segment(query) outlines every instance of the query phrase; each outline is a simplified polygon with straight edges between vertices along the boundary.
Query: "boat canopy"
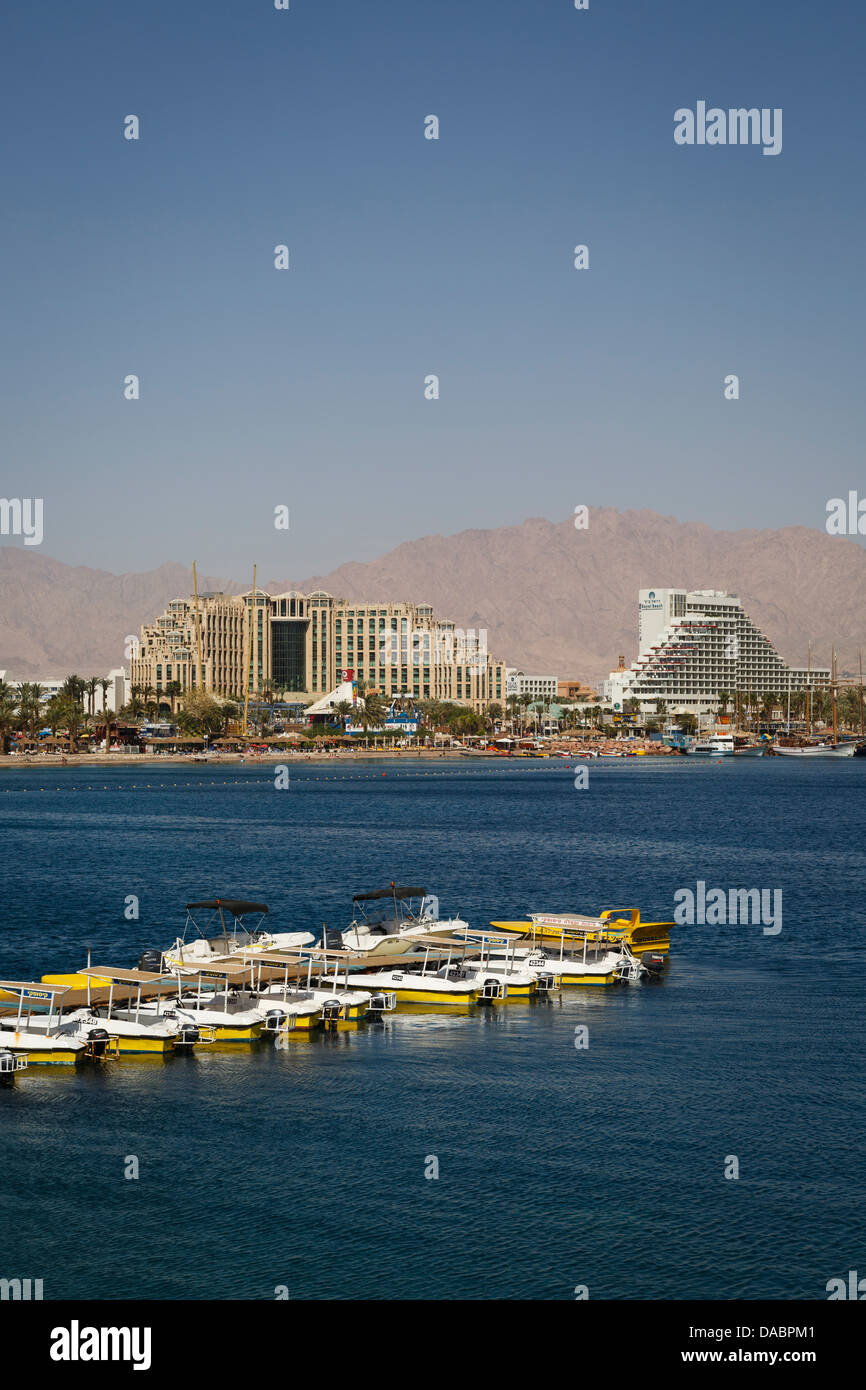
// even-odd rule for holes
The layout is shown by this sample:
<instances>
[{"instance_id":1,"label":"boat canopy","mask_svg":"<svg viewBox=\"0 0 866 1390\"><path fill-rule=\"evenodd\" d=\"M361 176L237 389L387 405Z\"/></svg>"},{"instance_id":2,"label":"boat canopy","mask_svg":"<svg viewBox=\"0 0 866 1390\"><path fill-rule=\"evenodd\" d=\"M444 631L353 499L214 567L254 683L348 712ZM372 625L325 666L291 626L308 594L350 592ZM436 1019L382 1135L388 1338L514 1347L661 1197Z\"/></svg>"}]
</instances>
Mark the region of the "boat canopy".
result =
<instances>
[{"instance_id":1,"label":"boat canopy","mask_svg":"<svg viewBox=\"0 0 866 1390\"><path fill-rule=\"evenodd\" d=\"M221 907L225 909L234 917L239 917L249 912L257 912L266 914L270 911L266 905L259 903L241 900L219 899L187 903L186 911L198 909L211 909L216 910Z\"/></svg>"},{"instance_id":2,"label":"boat canopy","mask_svg":"<svg viewBox=\"0 0 866 1390\"><path fill-rule=\"evenodd\" d=\"M69 985L47 984L40 982L27 982L0 980L0 989L16 993L22 996L43 997L47 995L53 996L69 992Z\"/></svg>"},{"instance_id":3,"label":"boat canopy","mask_svg":"<svg viewBox=\"0 0 866 1390\"><path fill-rule=\"evenodd\" d=\"M77 974L97 981L108 980L137 985L149 985L161 980L171 980L175 978L173 974L146 972L138 970L120 969L109 967L89 967L78 970Z\"/></svg>"},{"instance_id":4,"label":"boat canopy","mask_svg":"<svg viewBox=\"0 0 866 1390\"><path fill-rule=\"evenodd\" d=\"M360 953L342 949L326 949L316 946L308 947L287 947L278 952L265 952L243 953L243 959L247 965L254 965L259 963L270 966L293 966L301 962L324 960L336 960L356 957Z\"/></svg>"},{"instance_id":5,"label":"boat canopy","mask_svg":"<svg viewBox=\"0 0 866 1390\"><path fill-rule=\"evenodd\" d=\"M398 886L392 884L389 888L370 892L353 895L352 901L357 902L377 900L396 897L401 899L427 896L426 889L421 887Z\"/></svg>"},{"instance_id":6,"label":"boat canopy","mask_svg":"<svg viewBox=\"0 0 866 1390\"><path fill-rule=\"evenodd\" d=\"M531 921L537 925L560 927L567 931L579 933L595 931L607 924L599 918L592 918L568 914L559 915L536 913L530 913Z\"/></svg>"}]
</instances>

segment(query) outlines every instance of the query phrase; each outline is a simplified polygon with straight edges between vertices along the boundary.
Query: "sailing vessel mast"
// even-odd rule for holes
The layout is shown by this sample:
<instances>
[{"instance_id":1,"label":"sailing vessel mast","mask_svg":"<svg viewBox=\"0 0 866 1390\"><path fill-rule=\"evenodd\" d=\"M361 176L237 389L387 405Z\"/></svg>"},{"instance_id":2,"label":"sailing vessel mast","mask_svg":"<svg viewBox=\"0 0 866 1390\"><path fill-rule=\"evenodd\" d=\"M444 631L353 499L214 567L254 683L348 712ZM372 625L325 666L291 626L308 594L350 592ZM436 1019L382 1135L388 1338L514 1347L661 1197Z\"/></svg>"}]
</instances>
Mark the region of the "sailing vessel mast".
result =
<instances>
[{"instance_id":1,"label":"sailing vessel mast","mask_svg":"<svg viewBox=\"0 0 866 1390\"><path fill-rule=\"evenodd\" d=\"M836 666L836 655L835 650L833 648L831 662L831 691L832 705L833 727L833 746L837 746L837 689Z\"/></svg>"},{"instance_id":2,"label":"sailing vessel mast","mask_svg":"<svg viewBox=\"0 0 866 1390\"><path fill-rule=\"evenodd\" d=\"M247 737L247 729L249 694L249 689L252 678L252 671L253 625L256 609L256 580L257 566L254 565L252 604L250 610L248 636L248 646L246 670L243 728L243 736Z\"/></svg>"},{"instance_id":3,"label":"sailing vessel mast","mask_svg":"<svg viewBox=\"0 0 866 1390\"><path fill-rule=\"evenodd\" d=\"M198 675L198 689L199 693L203 693L203 672L200 622L198 600L196 566L195 560L193 561L194 601L195 626L196 630Z\"/></svg>"}]
</instances>

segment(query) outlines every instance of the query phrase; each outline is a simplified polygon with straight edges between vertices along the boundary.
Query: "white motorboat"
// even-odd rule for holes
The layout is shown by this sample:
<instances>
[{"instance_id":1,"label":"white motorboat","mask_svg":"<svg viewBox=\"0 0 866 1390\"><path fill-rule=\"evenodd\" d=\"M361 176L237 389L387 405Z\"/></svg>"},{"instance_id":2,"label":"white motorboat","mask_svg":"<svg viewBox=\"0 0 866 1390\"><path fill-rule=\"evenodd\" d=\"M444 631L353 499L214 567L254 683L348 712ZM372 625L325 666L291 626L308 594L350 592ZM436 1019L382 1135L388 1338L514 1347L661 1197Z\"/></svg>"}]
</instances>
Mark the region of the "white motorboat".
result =
<instances>
[{"instance_id":1,"label":"white motorboat","mask_svg":"<svg viewBox=\"0 0 866 1390\"><path fill-rule=\"evenodd\" d=\"M145 1054L164 1055L187 1041L181 1036L182 1026L178 1019L159 1016L159 1003L163 984L170 985L173 979L172 975L102 967L93 967L89 965L79 972L87 981L88 1004L64 1017L64 1022L78 1019L83 1026L96 1025L104 1027L114 1041L120 1054ZM143 1016L142 987L156 990L155 1017ZM94 985L103 985L106 980L110 983L108 999L100 1001L93 998ZM114 1000L116 987L128 996L124 1002Z\"/></svg>"},{"instance_id":2,"label":"white motorboat","mask_svg":"<svg viewBox=\"0 0 866 1390\"><path fill-rule=\"evenodd\" d=\"M440 919L438 899L423 888L402 886L392 882L387 889L353 895L353 920L348 928L338 934L326 933L328 945L371 956L402 955L418 946L419 939L434 933L440 935L466 928L468 924L459 917Z\"/></svg>"},{"instance_id":3,"label":"white motorboat","mask_svg":"<svg viewBox=\"0 0 866 1390\"><path fill-rule=\"evenodd\" d=\"M272 1021L264 1023L267 1031L288 1031L314 1027L321 1023L332 1025L360 1020L369 1012L380 1013L394 1008L394 1000L380 992L374 995L370 991L351 988L348 976L340 983L340 961L347 962L352 953L316 949L296 951L288 955L266 955L250 957L248 963L253 967L253 984L260 1007L284 1012L287 1022L282 1026L271 1014ZM284 980L275 982L270 977L276 967L285 969ZM332 962L334 966L333 975L328 974ZM263 978L265 968L268 972L268 981ZM302 975L306 965L306 980Z\"/></svg>"},{"instance_id":4,"label":"white motorboat","mask_svg":"<svg viewBox=\"0 0 866 1390\"><path fill-rule=\"evenodd\" d=\"M105 1056L108 1037L88 1039L89 1046L81 1038L60 1033L54 1016L55 1006L62 995L68 992L70 986L18 981L0 981L0 991L18 999L18 1010L10 1009L7 1017L0 1017L0 1049L18 1059L25 1058L25 1065L61 1064L73 1065L87 1055L96 1058ZM16 1061L14 1069L20 1068L20 1061ZM48 1015L42 1012L47 1003Z\"/></svg>"},{"instance_id":5,"label":"white motorboat","mask_svg":"<svg viewBox=\"0 0 866 1390\"><path fill-rule=\"evenodd\" d=\"M140 1017L176 1019L180 1026L180 1034L187 1034L183 1040L192 1043L204 1041L234 1043L252 1042L260 1036L265 1024L267 1010L259 1004L250 989L251 969L236 959L224 962L212 962L203 967L178 967L176 971L175 998L143 1002L140 1007Z\"/></svg>"},{"instance_id":6,"label":"white motorboat","mask_svg":"<svg viewBox=\"0 0 866 1390\"><path fill-rule=\"evenodd\" d=\"M395 1003L467 1007L478 999L482 986L477 979L467 977L457 965L440 968L442 942L452 948L458 943L450 939L429 939L424 942L425 954L422 962L407 962L407 968L387 969L353 972L350 977L354 986L393 995ZM435 961L430 962L430 951L436 947Z\"/></svg>"},{"instance_id":7,"label":"white motorboat","mask_svg":"<svg viewBox=\"0 0 866 1390\"><path fill-rule=\"evenodd\" d=\"M270 933L261 926L270 909L264 904L232 899L214 899L186 904L187 918L182 935L164 952L147 951L139 960L140 967L158 969L188 965L197 966L252 952L260 953L295 949L301 946L313 944L316 938L314 933L307 931ZM211 911L211 918L202 926L192 914ZM243 918L250 914L257 914L258 920L254 927L248 927ZM221 930L212 936L209 932L218 921Z\"/></svg>"},{"instance_id":8,"label":"white motorboat","mask_svg":"<svg viewBox=\"0 0 866 1390\"><path fill-rule=\"evenodd\" d=\"M734 739L732 734L715 734L702 738L698 738L685 749L689 756L709 756L714 757L733 756L735 752Z\"/></svg>"},{"instance_id":9,"label":"white motorboat","mask_svg":"<svg viewBox=\"0 0 866 1390\"><path fill-rule=\"evenodd\" d=\"M814 743L802 746L786 746L778 744L774 745L774 752L787 757L814 758L832 758L853 757L857 743L853 741L841 743Z\"/></svg>"},{"instance_id":10,"label":"white motorboat","mask_svg":"<svg viewBox=\"0 0 866 1390\"><path fill-rule=\"evenodd\" d=\"M548 990L555 987L584 985L605 987L640 977L647 969L633 954L625 942L611 946L599 940L598 922L586 918L586 924L570 926L570 936L582 939L583 945L579 954L565 951L566 934L559 936L559 950L547 948L540 930L536 938L535 922L532 918L532 939L528 944L517 943L513 937L498 937L485 933L469 933L468 940L474 939L482 946L486 958L493 964L500 960L513 961L514 965L535 974L541 987Z\"/></svg>"}]
</instances>

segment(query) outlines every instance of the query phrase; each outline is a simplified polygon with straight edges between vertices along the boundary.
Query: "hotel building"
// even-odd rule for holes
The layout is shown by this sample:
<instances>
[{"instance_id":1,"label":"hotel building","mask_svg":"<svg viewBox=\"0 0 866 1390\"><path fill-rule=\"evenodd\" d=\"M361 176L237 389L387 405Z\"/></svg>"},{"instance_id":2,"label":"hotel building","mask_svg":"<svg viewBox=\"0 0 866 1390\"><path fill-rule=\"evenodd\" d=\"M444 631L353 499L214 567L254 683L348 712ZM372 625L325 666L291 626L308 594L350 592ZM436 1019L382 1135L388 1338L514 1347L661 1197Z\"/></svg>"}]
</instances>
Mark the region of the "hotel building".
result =
<instances>
[{"instance_id":1,"label":"hotel building","mask_svg":"<svg viewBox=\"0 0 866 1390\"><path fill-rule=\"evenodd\" d=\"M723 592L676 589L639 590L639 655L627 670L623 664L602 685L601 694L619 709L627 698L640 700L642 712L654 712L657 701L664 701L669 713L685 711L699 715L717 711L720 691L764 696L772 692L784 698L788 692L829 686L830 670L790 668L744 611L737 597Z\"/></svg>"},{"instance_id":2,"label":"hotel building","mask_svg":"<svg viewBox=\"0 0 866 1390\"><path fill-rule=\"evenodd\" d=\"M104 693L101 684L97 688L92 700L89 692L84 695L83 702L86 712L96 714L105 712L106 708L110 713L115 713L127 702L128 690L128 671L124 668L117 668L108 672L105 678L108 688ZM18 686L26 680L41 687L41 703L45 704L54 697L60 694L65 684L66 678L56 676L23 678L19 680L5 670L0 670L0 680Z\"/></svg>"},{"instance_id":3,"label":"hotel building","mask_svg":"<svg viewBox=\"0 0 866 1390\"><path fill-rule=\"evenodd\" d=\"M504 702L506 690L505 665L488 655L484 629L462 631L451 622L435 620L430 605L353 603L319 590L307 595L293 591L276 595L251 591L237 596L218 593L198 595L198 632L194 598L174 600L154 623L142 627L140 644L131 663L131 686L163 692L176 681L182 692L201 687L220 696L242 698L247 687L252 695L268 689L281 696L318 700L346 680L362 680L387 699L400 695L464 704L480 712L491 701ZM201 679L199 683L198 640L201 644Z\"/></svg>"},{"instance_id":4,"label":"hotel building","mask_svg":"<svg viewBox=\"0 0 866 1390\"><path fill-rule=\"evenodd\" d=\"M527 695L531 697L533 701L548 701L557 699L559 683L557 676L536 676L528 675L522 671L514 668L508 668L507 673L506 690L508 696L520 696Z\"/></svg>"}]
</instances>

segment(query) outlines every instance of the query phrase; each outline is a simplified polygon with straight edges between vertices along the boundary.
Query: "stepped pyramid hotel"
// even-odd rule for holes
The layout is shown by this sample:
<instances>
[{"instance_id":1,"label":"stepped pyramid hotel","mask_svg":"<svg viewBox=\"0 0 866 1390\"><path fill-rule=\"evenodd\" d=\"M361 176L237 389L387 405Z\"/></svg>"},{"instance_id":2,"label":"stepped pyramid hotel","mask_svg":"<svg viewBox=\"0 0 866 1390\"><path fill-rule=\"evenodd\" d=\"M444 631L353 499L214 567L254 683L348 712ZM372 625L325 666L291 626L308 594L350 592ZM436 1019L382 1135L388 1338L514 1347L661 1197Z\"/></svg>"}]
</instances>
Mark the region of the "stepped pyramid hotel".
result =
<instances>
[{"instance_id":1,"label":"stepped pyramid hotel","mask_svg":"<svg viewBox=\"0 0 866 1390\"><path fill-rule=\"evenodd\" d=\"M142 627L140 645L131 662L131 686L163 693L176 682L182 693L199 687L198 640L201 644L202 688L217 695L237 697L270 689L281 696L320 700L346 681L363 679L387 699L402 695L421 700L429 698L463 704L480 712L490 701L504 702L506 691L505 666L488 655L484 629L462 631L451 622L435 620L430 605L350 603L320 590L307 595L293 591L273 596L259 590L237 595L209 592L198 597L198 633L195 598L174 600L154 623Z\"/></svg>"},{"instance_id":2,"label":"stepped pyramid hotel","mask_svg":"<svg viewBox=\"0 0 866 1390\"><path fill-rule=\"evenodd\" d=\"M630 668L613 671L602 687L602 695L620 708L626 699L639 699L643 712L654 712L657 701L664 701L670 713L684 710L698 715L716 713L720 691L786 696L790 692L829 686L830 669L816 668L809 670L789 667L743 609L737 596L712 590L644 589L639 591L639 656Z\"/></svg>"}]
</instances>

